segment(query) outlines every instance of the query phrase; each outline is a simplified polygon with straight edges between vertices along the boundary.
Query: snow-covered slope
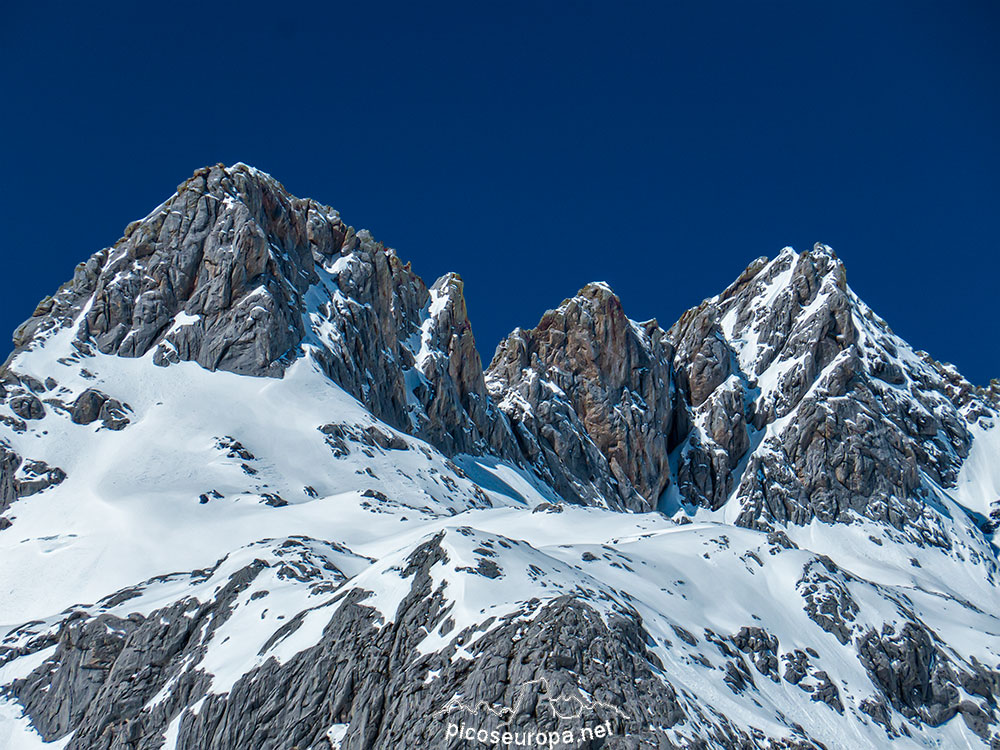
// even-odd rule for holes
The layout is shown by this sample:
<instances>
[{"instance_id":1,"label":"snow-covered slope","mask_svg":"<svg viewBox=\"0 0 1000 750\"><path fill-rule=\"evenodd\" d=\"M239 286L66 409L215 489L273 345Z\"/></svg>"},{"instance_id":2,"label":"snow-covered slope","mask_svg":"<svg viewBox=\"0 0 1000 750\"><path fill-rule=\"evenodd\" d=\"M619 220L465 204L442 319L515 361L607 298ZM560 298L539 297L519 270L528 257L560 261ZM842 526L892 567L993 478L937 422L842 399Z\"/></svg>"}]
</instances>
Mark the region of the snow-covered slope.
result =
<instances>
[{"instance_id":1,"label":"snow-covered slope","mask_svg":"<svg viewBox=\"0 0 1000 750\"><path fill-rule=\"evenodd\" d=\"M202 170L113 247L96 255L18 331L0 400L0 748L460 748L506 731L573 737L555 746L623 748L985 748L1000 741L1000 601L993 531L1000 489L997 398L897 338L847 287L843 267L828 247L755 261L728 290L688 312L671 330L629 320L607 285L593 284L502 344L487 374L478 361L458 276L448 275L429 288L393 253L322 205L293 198L265 174L241 165ZM584 734L605 725L606 739Z\"/></svg>"}]
</instances>

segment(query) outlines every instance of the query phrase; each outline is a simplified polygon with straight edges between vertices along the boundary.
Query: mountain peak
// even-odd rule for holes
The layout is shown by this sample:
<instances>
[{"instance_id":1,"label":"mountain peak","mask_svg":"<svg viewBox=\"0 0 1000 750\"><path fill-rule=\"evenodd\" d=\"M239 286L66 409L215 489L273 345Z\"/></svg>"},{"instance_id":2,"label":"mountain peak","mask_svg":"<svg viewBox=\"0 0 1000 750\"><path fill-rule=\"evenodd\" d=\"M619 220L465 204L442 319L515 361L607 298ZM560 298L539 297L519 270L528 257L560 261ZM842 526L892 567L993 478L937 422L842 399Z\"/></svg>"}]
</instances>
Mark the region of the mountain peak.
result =
<instances>
[{"instance_id":1,"label":"mountain peak","mask_svg":"<svg viewBox=\"0 0 1000 750\"><path fill-rule=\"evenodd\" d=\"M578 292L577 296L588 298L595 298L604 299L612 297L618 298L608 283L603 281L594 281L587 284Z\"/></svg>"},{"instance_id":2,"label":"mountain peak","mask_svg":"<svg viewBox=\"0 0 1000 750\"><path fill-rule=\"evenodd\" d=\"M670 479L668 457L678 431L670 347L665 333L653 320L641 325L626 317L619 299L605 282L593 282L553 310L547 311L533 330L517 329L499 345L486 377L489 390L511 422L529 463L565 496L579 502L634 510L653 509Z\"/></svg>"},{"instance_id":3,"label":"mountain peak","mask_svg":"<svg viewBox=\"0 0 1000 750\"><path fill-rule=\"evenodd\" d=\"M314 201L295 198L266 173L238 164L200 169L170 199L89 260L17 332L18 347L0 377L0 620L0 737L68 747L256 747L270 736L303 747L399 747L445 735L448 709L513 706L521 729L537 706L579 695L588 712L607 711L620 745L747 748L901 745L911 749L996 742L998 672L996 524L1000 521L1000 384L976 390L953 368L909 347L848 288L842 262L827 245L755 259L726 290L685 313L670 329L630 319L608 284L595 281L502 342L485 373L477 352L461 276L449 272L429 286L392 250ZM564 726L553 717L536 709L536 728ZM498 689L495 665L509 666Z\"/></svg>"},{"instance_id":4,"label":"mountain peak","mask_svg":"<svg viewBox=\"0 0 1000 750\"><path fill-rule=\"evenodd\" d=\"M446 452L483 450L487 444L500 455L511 454L511 437L490 421L483 374L468 319L461 278L455 273L442 277L432 290L367 230L347 226L333 208L290 195L276 179L241 162L229 168L221 164L196 170L173 196L139 222L133 222L114 246L96 253L54 297L42 303L34 316L15 333L16 354L66 327L74 328L73 357L100 353L132 358L149 356L157 366L192 360L208 370L278 378L304 354L316 360L329 378L367 405L375 415L396 427L425 437Z\"/></svg>"},{"instance_id":5,"label":"mountain peak","mask_svg":"<svg viewBox=\"0 0 1000 750\"><path fill-rule=\"evenodd\" d=\"M806 523L816 516L824 521L844 521L855 514L889 521L928 543L940 543L940 531L923 523L916 497L932 497L934 486L952 486L971 443L964 414L981 413L987 406L957 376L921 358L848 288L844 266L830 247L819 244L811 251L797 253L788 247L771 260L754 262L727 291L686 313L669 333L677 351L678 380L692 404L694 428L678 462L679 493L691 503L718 508L737 497L743 505L739 523L767 528L776 520ZM825 433L831 418L841 425L832 436ZM856 463L853 469L832 469L846 459ZM864 432L854 432L854 425L867 425Z\"/></svg>"}]
</instances>

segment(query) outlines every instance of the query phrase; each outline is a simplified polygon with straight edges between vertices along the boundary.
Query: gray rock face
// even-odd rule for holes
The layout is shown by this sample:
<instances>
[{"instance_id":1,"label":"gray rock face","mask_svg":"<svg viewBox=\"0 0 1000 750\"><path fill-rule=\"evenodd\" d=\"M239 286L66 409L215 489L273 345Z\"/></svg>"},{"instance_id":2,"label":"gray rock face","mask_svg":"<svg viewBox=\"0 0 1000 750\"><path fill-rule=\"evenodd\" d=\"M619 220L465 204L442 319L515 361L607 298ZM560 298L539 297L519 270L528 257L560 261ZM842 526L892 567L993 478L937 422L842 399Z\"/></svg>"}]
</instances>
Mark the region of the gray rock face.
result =
<instances>
[{"instance_id":1,"label":"gray rock face","mask_svg":"<svg viewBox=\"0 0 1000 750\"><path fill-rule=\"evenodd\" d=\"M238 605L237 600L264 570L274 569L276 579L293 579L321 593L332 589L331 581L343 582L346 577L321 555L310 549L317 544L307 539L295 538L282 541L273 564L258 558L232 573L209 603L186 597L147 616L132 613L126 618L103 614L88 618L82 611L72 612L59 626L56 636L41 635L34 645L43 648L55 641L55 654L26 678L13 683L12 691L33 716L34 727L46 738L58 738L75 731L70 748L159 748L163 730L172 714L206 694L211 679L201 670L186 669L204 653L205 643L224 625ZM222 561L212 569L164 577L144 584L155 585L186 577L194 584L207 579L220 568ZM140 595L142 586L117 592L101 603L112 607ZM173 687L166 700L150 709L147 704L170 680ZM0 662L13 655L0 648ZM144 737L151 727L159 731Z\"/></svg>"},{"instance_id":2,"label":"gray rock face","mask_svg":"<svg viewBox=\"0 0 1000 750\"><path fill-rule=\"evenodd\" d=\"M414 357L401 343L419 334L420 311L430 305L429 293L421 280L389 250L373 240L367 232L355 233L349 230L344 243L344 252L326 275L319 296L321 300L308 315L312 335L308 342L316 346L314 355L329 376L368 407L376 416L400 429L413 430L407 399L407 386L403 372L413 369Z\"/></svg>"},{"instance_id":3,"label":"gray rock face","mask_svg":"<svg viewBox=\"0 0 1000 750\"><path fill-rule=\"evenodd\" d=\"M108 253L79 335L83 341L93 340L100 351L135 358L156 347L156 361L193 360L210 370L221 369L249 375L279 375L289 360L295 357L303 334L302 297L315 280L314 254L328 256L337 251L345 233L343 226L312 202L290 198L276 183L250 169L216 167L197 171L160 210L126 229L125 237Z\"/></svg>"},{"instance_id":4,"label":"gray rock face","mask_svg":"<svg viewBox=\"0 0 1000 750\"><path fill-rule=\"evenodd\" d=\"M107 258L108 250L102 250L76 267L73 278L61 286L55 294L44 299L38 304L31 317L15 330L13 337L14 351L7 358L6 366L14 356L35 341L45 338L61 328L68 327L77 319L96 288L98 277Z\"/></svg>"},{"instance_id":5,"label":"gray rock face","mask_svg":"<svg viewBox=\"0 0 1000 750\"><path fill-rule=\"evenodd\" d=\"M679 492L689 503L717 509L728 499L734 488L734 481L739 477L734 473L750 446L745 404L747 399L746 386L740 379L727 376L726 380L713 390L692 412L702 417L695 422L677 464L677 483Z\"/></svg>"},{"instance_id":6,"label":"gray rock face","mask_svg":"<svg viewBox=\"0 0 1000 750\"><path fill-rule=\"evenodd\" d=\"M464 452L469 453L481 452L486 447L501 457L515 460L519 457L510 428L502 413L496 409L488 394L481 363L468 317L464 295L464 285L458 274L446 274L431 287L431 313L421 327L420 349L416 354L416 368L422 381L413 391L424 406L419 432L426 435L431 443L444 449L446 453Z\"/></svg>"},{"instance_id":7,"label":"gray rock face","mask_svg":"<svg viewBox=\"0 0 1000 750\"><path fill-rule=\"evenodd\" d=\"M51 467L43 461L35 460L25 460L8 445L0 441L0 517L4 514L16 500L33 495L59 484L66 479L66 473L58 467ZM9 519L1 518L0 531L12 525Z\"/></svg>"},{"instance_id":8,"label":"gray rock face","mask_svg":"<svg viewBox=\"0 0 1000 750\"><path fill-rule=\"evenodd\" d=\"M15 396L10 399L9 404L12 411L18 416L26 420L36 420L44 418L46 412L40 400L33 393L24 393Z\"/></svg>"},{"instance_id":9,"label":"gray rock face","mask_svg":"<svg viewBox=\"0 0 1000 750\"><path fill-rule=\"evenodd\" d=\"M880 703L891 707L912 721L938 726L960 714L965 724L982 739L997 741L991 732L998 724L997 698L1000 694L1000 672L988 669L973 658L972 664L957 664L940 646L940 639L918 622L905 622L900 629L886 623L880 631L870 630L858 636L856 644L860 660L881 692ZM962 700L962 690L978 700Z\"/></svg>"},{"instance_id":10,"label":"gray rock face","mask_svg":"<svg viewBox=\"0 0 1000 750\"><path fill-rule=\"evenodd\" d=\"M22 461L21 457L7 445L0 443L0 515L2 515L19 496L17 489L15 474Z\"/></svg>"},{"instance_id":11,"label":"gray rock face","mask_svg":"<svg viewBox=\"0 0 1000 750\"><path fill-rule=\"evenodd\" d=\"M461 632L442 652L422 654L415 646L448 617L441 590L435 587L429 569L448 558L437 536L414 549L402 574L411 584L392 621L385 623L364 602L367 593L354 588L333 593L337 605L318 643L280 664L272 658L239 679L227 693L210 692L210 678L192 665L203 651L205 639L225 622L240 596L268 566L261 560L236 572L210 605L187 599L144 616L72 615L59 627L54 655L25 679L14 683L13 691L46 741L73 734L68 750L152 750L161 746L166 725L176 720L177 749L227 750L237 747L283 750L292 747L330 748L327 733L332 725L346 725L343 750L401 750L418 747L458 750L466 740L447 733L449 723L500 732L579 732L581 726L606 725L612 731L605 740L580 743L579 748L676 748L662 731L685 722L699 730L683 747L736 749L753 748L818 748L797 725L789 724L789 737L776 739L748 734L724 716L681 695L656 672L663 667L649 650L652 641L636 611L623 611L606 622L588 602L569 595L527 605L538 612L531 618L509 617ZM778 647L769 636L745 630L733 638L744 650L761 652ZM287 573L306 583L312 577L300 561L289 564ZM275 637L292 635L302 622L294 617ZM469 642L472 660L453 658L458 648ZM726 640L713 637L724 651L743 664ZM51 645L52 637L39 637L36 647ZM127 600L131 592L124 591L107 601Z\"/></svg>"},{"instance_id":12,"label":"gray rock face","mask_svg":"<svg viewBox=\"0 0 1000 750\"><path fill-rule=\"evenodd\" d=\"M899 527L915 525L917 535L930 544L945 543L933 526L921 521L928 493L921 473L946 488L954 483L971 441L963 410L983 408L972 387L954 372L932 361L909 360L898 355L902 342L847 288L844 267L828 247L818 245L814 251L797 255L787 250L773 261L757 260L724 292L685 314L669 333L677 352L678 381L691 403L693 430L678 462L678 489L688 502L717 509L734 494L742 508L738 523L768 529L776 523L840 522L855 514ZM762 443L751 452L751 435L759 436Z\"/></svg>"},{"instance_id":13,"label":"gray rock face","mask_svg":"<svg viewBox=\"0 0 1000 750\"><path fill-rule=\"evenodd\" d=\"M16 484L17 496L24 498L59 484L66 479L66 473L58 467L51 467L45 461L27 460L21 465Z\"/></svg>"},{"instance_id":14,"label":"gray rock face","mask_svg":"<svg viewBox=\"0 0 1000 750\"><path fill-rule=\"evenodd\" d=\"M117 244L94 255L54 297L46 299L15 335L16 352L41 344L52 332L77 323L77 348L82 355L92 350L137 358L151 351L156 364L193 360L207 369L280 378L289 365L308 351L332 379L365 404L381 420L428 440L448 454L490 452L513 460L517 453L509 426L490 404L465 305L461 278L451 273L430 289L390 249L345 224L333 209L292 196L273 178L245 165L219 166L199 170L151 215L130 225ZM73 420L86 425L98 418L111 430L127 425L126 409L96 392L85 392L73 406ZM44 407L32 393L13 396L10 408L24 420L44 417Z\"/></svg>"},{"instance_id":15,"label":"gray rock face","mask_svg":"<svg viewBox=\"0 0 1000 750\"><path fill-rule=\"evenodd\" d=\"M109 398L106 395L95 389L87 389L79 395L72 405L71 412L72 421L78 424L85 425L90 424L99 418L102 408Z\"/></svg>"},{"instance_id":16,"label":"gray rock face","mask_svg":"<svg viewBox=\"0 0 1000 750\"><path fill-rule=\"evenodd\" d=\"M624 314L619 299L603 284L590 284L555 310L547 312L534 330L517 330L500 345L486 375L491 395L511 421L521 450L532 468L568 500L588 504L608 503L612 507L638 511L653 509L670 481L669 455L682 430L671 363L672 347L655 321L635 325Z\"/></svg>"},{"instance_id":17,"label":"gray rock face","mask_svg":"<svg viewBox=\"0 0 1000 750\"><path fill-rule=\"evenodd\" d=\"M131 422L127 416L128 407L120 402L93 388L84 391L78 396L70 408L70 415L73 422L82 425L88 425L100 419L105 428L118 431L125 428Z\"/></svg>"},{"instance_id":18,"label":"gray rock face","mask_svg":"<svg viewBox=\"0 0 1000 750\"><path fill-rule=\"evenodd\" d=\"M305 341L330 377L362 402L381 419L398 428L427 440L447 454L488 452L509 458L516 454L510 429L486 398L484 378L466 310L461 279L455 274L444 276L429 290L420 278L390 250L375 242L367 232L354 233L349 230L341 256L324 270L319 294L327 299L308 314L312 333Z\"/></svg>"},{"instance_id":19,"label":"gray rock face","mask_svg":"<svg viewBox=\"0 0 1000 750\"><path fill-rule=\"evenodd\" d=\"M959 694L955 684L957 680L946 656L935 649L926 630L907 622L898 636L891 626L885 626L881 634L871 631L859 639L858 648L861 660L892 706L909 718L917 718L933 725L938 725L954 716L958 709Z\"/></svg>"},{"instance_id":20,"label":"gray rock face","mask_svg":"<svg viewBox=\"0 0 1000 750\"><path fill-rule=\"evenodd\" d=\"M804 569L802 578L797 582L797 587L805 602L805 610L809 617L823 630L834 635L842 645L850 644L853 625L859 611L859 606L852 596L849 589L850 575L842 571L828 558L821 558L817 561L809 564Z\"/></svg>"}]
</instances>

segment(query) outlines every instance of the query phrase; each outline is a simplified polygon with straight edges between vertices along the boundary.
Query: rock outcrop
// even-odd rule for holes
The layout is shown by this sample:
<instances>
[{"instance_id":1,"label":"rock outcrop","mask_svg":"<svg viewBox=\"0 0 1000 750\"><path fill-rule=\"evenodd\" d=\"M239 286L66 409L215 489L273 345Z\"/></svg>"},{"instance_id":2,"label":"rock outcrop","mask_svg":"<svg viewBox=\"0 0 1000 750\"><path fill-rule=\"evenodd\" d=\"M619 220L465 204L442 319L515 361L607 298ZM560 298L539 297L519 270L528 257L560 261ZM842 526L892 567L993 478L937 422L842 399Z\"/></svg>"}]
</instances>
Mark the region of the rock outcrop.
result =
<instances>
[{"instance_id":1,"label":"rock outcrop","mask_svg":"<svg viewBox=\"0 0 1000 750\"><path fill-rule=\"evenodd\" d=\"M143 220L132 223L115 245L94 255L56 295L43 301L15 335L15 353L40 345L56 331L76 324L76 347L81 356L95 350L130 358L151 354L157 365L191 360L208 369L262 377L280 377L291 362L307 353L316 359L331 378L390 425L424 438L448 454L490 452L512 459L515 449L510 430L488 401L482 369L465 306L461 278L451 273L430 289L391 249L343 223L336 211L312 201L293 197L272 177L245 165L219 166L198 170L171 198ZM73 405L75 422L89 424L94 407L107 409L98 416L113 429L121 429L124 416L111 400L98 406L96 393L86 393ZM41 419L45 407L32 393L13 396L10 408L23 419Z\"/></svg>"},{"instance_id":2,"label":"rock outcrop","mask_svg":"<svg viewBox=\"0 0 1000 750\"><path fill-rule=\"evenodd\" d=\"M0 515L2 515L19 496L15 475L22 459L10 446L0 443Z\"/></svg>"},{"instance_id":3,"label":"rock outcrop","mask_svg":"<svg viewBox=\"0 0 1000 750\"><path fill-rule=\"evenodd\" d=\"M530 466L566 499L585 504L604 504L621 509L639 511L654 509L670 481L669 455L683 431L672 367L672 348L655 320L638 325L625 316L619 299L606 285L595 282L544 315L534 330L517 329L500 344L486 375L490 393L511 422L521 450Z\"/></svg>"},{"instance_id":4,"label":"rock outcrop","mask_svg":"<svg viewBox=\"0 0 1000 750\"><path fill-rule=\"evenodd\" d=\"M426 439L447 454L495 452L511 456L513 438L486 400L483 373L466 311L461 279L452 273L430 288L390 250L374 240L368 232L349 230L343 249L334 261L321 269L322 279L312 292L317 301L308 308L310 334L304 342L326 373L388 424Z\"/></svg>"},{"instance_id":5,"label":"rock outcrop","mask_svg":"<svg viewBox=\"0 0 1000 750\"><path fill-rule=\"evenodd\" d=\"M942 366L920 359L848 289L843 265L829 248L819 245L811 252L797 254L787 249L772 261L756 260L726 291L685 314L669 333L677 349L678 380L692 407L694 429L678 463L679 490L688 502L717 509L734 495L742 507L739 523L767 528L776 523L838 522L856 515L886 522L898 528L920 521L929 493L927 480L945 487L953 485L971 442L964 411L985 408L962 378L950 383ZM923 527L917 532L934 544L935 530Z\"/></svg>"},{"instance_id":6,"label":"rock outcrop","mask_svg":"<svg viewBox=\"0 0 1000 750\"><path fill-rule=\"evenodd\" d=\"M38 493L63 482L66 478L66 474L61 468L49 466L44 460L25 460L8 445L0 441L0 516L6 513L15 501ZM10 525L9 519L0 518L0 531Z\"/></svg>"},{"instance_id":7,"label":"rock outcrop","mask_svg":"<svg viewBox=\"0 0 1000 750\"><path fill-rule=\"evenodd\" d=\"M418 643L447 620L449 606L430 574L433 566L450 561L439 534L414 548L400 573L408 588L389 623L364 602L370 592L333 586L331 615L316 643L282 663L272 658L248 672L223 693L213 688L212 676L190 666L202 657L211 638L235 612L241 594L268 595L256 587L277 567L261 558L231 574L211 603L187 599L142 616L70 615L55 634L37 638L35 647L55 645L54 654L25 678L14 683L13 692L47 742L71 736L66 750L154 749L161 747L165 731L172 733L178 749L224 750L244 746L273 750L295 747L371 748L382 750L422 747L455 750L466 745L466 738L449 732L449 724L475 726L475 731L519 733L523 745L526 732L577 736L583 726L609 728L600 748L670 747L659 732L686 722L722 750L766 747L721 714L685 698L657 673L663 667L648 647L654 643L636 611L623 611L606 620L590 603L572 595L531 602L532 618L508 617L474 640L479 627L461 632L445 651L423 654ZM341 584L345 577L334 567L318 573L303 550L318 543L303 539L283 543L285 578L295 573L300 586L321 579ZM788 723L788 738L770 747L817 749L796 724ZM270 642L295 635L300 619L289 622ZM463 643L473 642L469 660L454 658ZM107 599L111 604L137 594L126 590ZM342 727L337 745L328 740L332 727ZM190 573L199 582L220 569ZM757 646L735 638L747 651Z\"/></svg>"}]
</instances>

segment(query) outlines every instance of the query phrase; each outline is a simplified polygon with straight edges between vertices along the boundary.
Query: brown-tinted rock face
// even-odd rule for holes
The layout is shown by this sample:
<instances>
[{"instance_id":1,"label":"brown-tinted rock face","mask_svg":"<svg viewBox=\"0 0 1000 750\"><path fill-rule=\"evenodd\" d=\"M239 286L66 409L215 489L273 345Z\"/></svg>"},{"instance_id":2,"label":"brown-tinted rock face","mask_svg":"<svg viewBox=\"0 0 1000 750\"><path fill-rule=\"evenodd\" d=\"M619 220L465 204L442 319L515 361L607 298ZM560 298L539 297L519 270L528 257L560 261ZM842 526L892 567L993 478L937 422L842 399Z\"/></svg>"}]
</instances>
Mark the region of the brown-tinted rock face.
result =
<instances>
[{"instance_id":1,"label":"brown-tinted rock face","mask_svg":"<svg viewBox=\"0 0 1000 750\"><path fill-rule=\"evenodd\" d=\"M618 298L603 284L590 284L557 309L546 313L533 331L516 330L499 347L486 377L491 393L514 426L519 445L533 468L567 499L588 504L605 503L624 509L643 510L654 509L670 478L668 455L676 439L676 396L671 365L672 350L663 330L653 321L636 325L625 316Z\"/></svg>"}]
</instances>

